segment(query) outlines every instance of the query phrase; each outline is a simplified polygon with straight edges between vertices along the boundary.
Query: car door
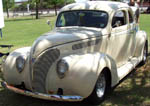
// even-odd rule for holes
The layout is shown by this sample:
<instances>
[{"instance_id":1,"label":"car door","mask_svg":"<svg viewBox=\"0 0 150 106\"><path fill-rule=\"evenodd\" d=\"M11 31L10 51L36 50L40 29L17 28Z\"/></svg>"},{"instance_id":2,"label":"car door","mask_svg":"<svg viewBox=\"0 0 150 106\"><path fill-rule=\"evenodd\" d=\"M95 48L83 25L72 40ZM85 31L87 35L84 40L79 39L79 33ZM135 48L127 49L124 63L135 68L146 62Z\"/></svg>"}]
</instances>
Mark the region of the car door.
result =
<instances>
[{"instance_id":1,"label":"car door","mask_svg":"<svg viewBox=\"0 0 150 106\"><path fill-rule=\"evenodd\" d=\"M136 27L136 23L134 21L133 15L131 11L129 9L128 12L128 29L129 43L128 41L129 45L127 52L128 52L127 55L128 53L128 58L131 59L133 57L135 49L136 41L136 37L135 39L136 35L135 37L136 33L136 29L137 31Z\"/></svg>"},{"instance_id":2,"label":"car door","mask_svg":"<svg viewBox=\"0 0 150 106\"><path fill-rule=\"evenodd\" d=\"M108 46L110 47L108 47L109 49L108 54L110 54L116 62L117 66L118 67L122 66L124 64L128 61L128 56L127 52L129 45L130 36L128 36L128 18L127 20L128 16L126 15L128 15L126 10L124 9L120 10L119 10L114 13L112 20L111 26L112 28L110 36Z\"/></svg>"}]
</instances>

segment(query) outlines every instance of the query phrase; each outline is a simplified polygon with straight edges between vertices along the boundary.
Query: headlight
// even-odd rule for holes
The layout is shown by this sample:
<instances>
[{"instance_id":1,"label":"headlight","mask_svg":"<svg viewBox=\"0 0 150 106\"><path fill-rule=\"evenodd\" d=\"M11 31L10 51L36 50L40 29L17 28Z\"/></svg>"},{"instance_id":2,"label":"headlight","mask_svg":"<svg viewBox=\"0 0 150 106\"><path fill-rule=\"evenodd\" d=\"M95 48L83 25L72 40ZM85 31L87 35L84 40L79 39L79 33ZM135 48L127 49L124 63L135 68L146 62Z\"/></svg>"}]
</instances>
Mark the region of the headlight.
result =
<instances>
[{"instance_id":1,"label":"headlight","mask_svg":"<svg viewBox=\"0 0 150 106\"><path fill-rule=\"evenodd\" d=\"M23 56L19 56L18 58L17 56L16 63L16 67L19 73L21 73L23 71L25 64L25 58Z\"/></svg>"},{"instance_id":2,"label":"headlight","mask_svg":"<svg viewBox=\"0 0 150 106\"><path fill-rule=\"evenodd\" d=\"M69 67L66 61L62 59L63 60L60 60L57 64L57 73L60 79L64 78L66 74L67 70L68 72Z\"/></svg>"}]
</instances>

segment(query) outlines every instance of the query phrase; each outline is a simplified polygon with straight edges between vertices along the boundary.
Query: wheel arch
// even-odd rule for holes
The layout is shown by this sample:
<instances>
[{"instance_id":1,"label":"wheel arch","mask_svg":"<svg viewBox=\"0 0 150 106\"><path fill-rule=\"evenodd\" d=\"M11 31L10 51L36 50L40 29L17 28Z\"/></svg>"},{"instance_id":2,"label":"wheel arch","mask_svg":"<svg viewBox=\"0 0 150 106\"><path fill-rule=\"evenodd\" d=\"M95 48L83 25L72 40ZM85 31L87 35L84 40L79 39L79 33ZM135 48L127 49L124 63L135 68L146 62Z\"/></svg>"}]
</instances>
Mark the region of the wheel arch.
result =
<instances>
[{"instance_id":1,"label":"wheel arch","mask_svg":"<svg viewBox=\"0 0 150 106\"><path fill-rule=\"evenodd\" d=\"M112 87L117 84L119 79L118 76L117 71L117 67L115 61L111 57L106 54L96 52L98 53L81 54L77 54L68 56L63 58L68 64L69 66L69 70L64 79L59 81L59 83L62 87L62 88L66 89L66 87L68 87L67 89L70 89L75 93L84 97L85 98L89 96L92 92L93 91L98 78L101 72L104 71L104 72L108 77L109 83L111 86L109 87ZM72 80L73 79L75 80ZM81 87L78 87L79 86Z\"/></svg>"},{"instance_id":2,"label":"wheel arch","mask_svg":"<svg viewBox=\"0 0 150 106\"><path fill-rule=\"evenodd\" d=\"M102 71L105 75L107 79L106 78L107 81L107 85L108 83L109 88L111 88L112 78L111 72L109 68L108 67L104 67L104 69Z\"/></svg>"},{"instance_id":3,"label":"wheel arch","mask_svg":"<svg viewBox=\"0 0 150 106\"><path fill-rule=\"evenodd\" d=\"M109 93L111 82L111 73L109 68L108 67L104 67L100 74L99 75L94 87L93 91L92 92L85 100L87 100L93 104L98 104L102 102L105 98L108 93ZM104 75L106 79L105 78L106 82L106 87L104 93L104 95L100 97L98 97L96 88L97 88L98 79L100 78L101 74L105 74Z\"/></svg>"},{"instance_id":4,"label":"wheel arch","mask_svg":"<svg viewBox=\"0 0 150 106\"><path fill-rule=\"evenodd\" d=\"M98 65L99 63L98 68L97 72L98 70L98 75L102 74L100 73L103 72L107 75L108 75L108 76L110 83L110 87L112 87L116 85L119 81L119 79L117 71L117 67L116 63L114 59L108 55L105 54L103 58L100 58Z\"/></svg>"},{"instance_id":5,"label":"wheel arch","mask_svg":"<svg viewBox=\"0 0 150 106\"><path fill-rule=\"evenodd\" d=\"M144 48L145 44L148 45L148 38L146 32L144 31L138 31L136 34L136 46L134 54L135 57L139 57L140 56L142 60L142 52ZM148 48L148 47L147 45L147 50Z\"/></svg>"},{"instance_id":6,"label":"wheel arch","mask_svg":"<svg viewBox=\"0 0 150 106\"><path fill-rule=\"evenodd\" d=\"M148 53L148 39L147 38L145 45Z\"/></svg>"},{"instance_id":7,"label":"wheel arch","mask_svg":"<svg viewBox=\"0 0 150 106\"><path fill-rule=\"evenodd\" d=\"M116 85L119 81L119 78L117 72L117 68L116 63L114 59L108 55L107 54L99 53L99 57L96 57L100 59L99 60L97 64L97 70L95 70L97 74L97 77L94 84L93 88L92 92L93 91L95 87L97 81L100 75L100 74L104 72L105 76L106 75L108 83L108 89L110 89ZM91 95L92 93L91 91Z\"/></svg>"}]
</instances>

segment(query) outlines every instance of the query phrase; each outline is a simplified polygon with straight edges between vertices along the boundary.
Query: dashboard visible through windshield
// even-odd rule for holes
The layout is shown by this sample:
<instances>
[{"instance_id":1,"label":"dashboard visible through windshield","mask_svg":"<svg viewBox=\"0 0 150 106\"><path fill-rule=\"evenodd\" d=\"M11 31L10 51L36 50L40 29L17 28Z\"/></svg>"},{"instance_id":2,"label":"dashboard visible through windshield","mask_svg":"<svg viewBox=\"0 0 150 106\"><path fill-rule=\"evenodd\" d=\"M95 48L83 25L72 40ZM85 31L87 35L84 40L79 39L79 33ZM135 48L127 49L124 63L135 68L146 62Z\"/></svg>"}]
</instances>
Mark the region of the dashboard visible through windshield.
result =
<instances>
[{"instance_id":1,"label":"dashboard visible through windshield","mask_svg":"<svg viewBox=\"0 0 150 106\"><path fill-rule=\"evenodd\" d=\"M101 28L105 28L107 24L108 20L108 14L106 12L102 11L96 11L92 10L88 11L82 10L83 11L79 10L81 11L69 11L60 13L57 20L56 25L56 27L60 27L75 26L91 27Z\"/></svg>"}]
</instances>

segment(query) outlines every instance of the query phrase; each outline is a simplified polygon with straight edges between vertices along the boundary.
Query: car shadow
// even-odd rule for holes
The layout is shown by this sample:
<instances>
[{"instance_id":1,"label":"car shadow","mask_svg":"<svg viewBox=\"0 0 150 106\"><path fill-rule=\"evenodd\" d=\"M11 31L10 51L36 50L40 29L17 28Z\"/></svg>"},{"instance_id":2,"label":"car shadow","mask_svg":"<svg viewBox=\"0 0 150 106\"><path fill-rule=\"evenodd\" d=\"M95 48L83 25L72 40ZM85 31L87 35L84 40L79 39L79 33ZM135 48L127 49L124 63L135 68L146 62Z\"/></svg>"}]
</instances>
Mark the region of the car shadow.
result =
<instances>
[{"instance_id":1,"label":"car shadow","mask_svg":"<svg viewBox=\"0 0 150 106\"><path fill-rule=\"evenodd\" d=\"M137 67L133 70L124 78L113 88L113 92L111 92L106 99L103 104L108 104L122 106L150 106L150 79L149 81L150 75L150 55L149 53L148 58L146 64L142 66L139 66Z\"/></svg>"},{"instance_id":2,"label":"car shadow","mask_svg":"<svg viewBox=\"0 0 150 106\"><path fill-rule=\"evenodd\" d=\"M0 106L11 106L9 105L14 106L21 106L19 105L24 106L28 106L26 105L31 106L63 106L61 105L66 106L86 106L84 105L89 106L93 106L95 105L90 105L84 102L85 101L81 102L61 102L51 101L39 99L26 96L14 93L14 92L9 91L5 89L1 89L3 90L0 90Z\"/></svg>"},{"instance_id":3,"label":"car shadow","mask_svg":"<svg viewBox=\"0 0 150 106\"><path fill-rule=\"evenodd\" d=\"M150 104L150 80L149 82L150 74L150 61L147 61L147 63L143 66L137 68L130 72L124 79L120 81L118 85L113 88L113 92L112 92L108 95L107 96L105 101L101 104L98 106L149 106ZM39 99L26 96L17 94L6 89L4 89L0 84L0 106L40 106L86 106L97 106L95 105L91 105L84 101L80 102L60 102L44 100ZM0 73L0 79L2 76L1 71ZM148 59L149 60L150 60L150 53Z\"/></svg>"}]
</instances>

